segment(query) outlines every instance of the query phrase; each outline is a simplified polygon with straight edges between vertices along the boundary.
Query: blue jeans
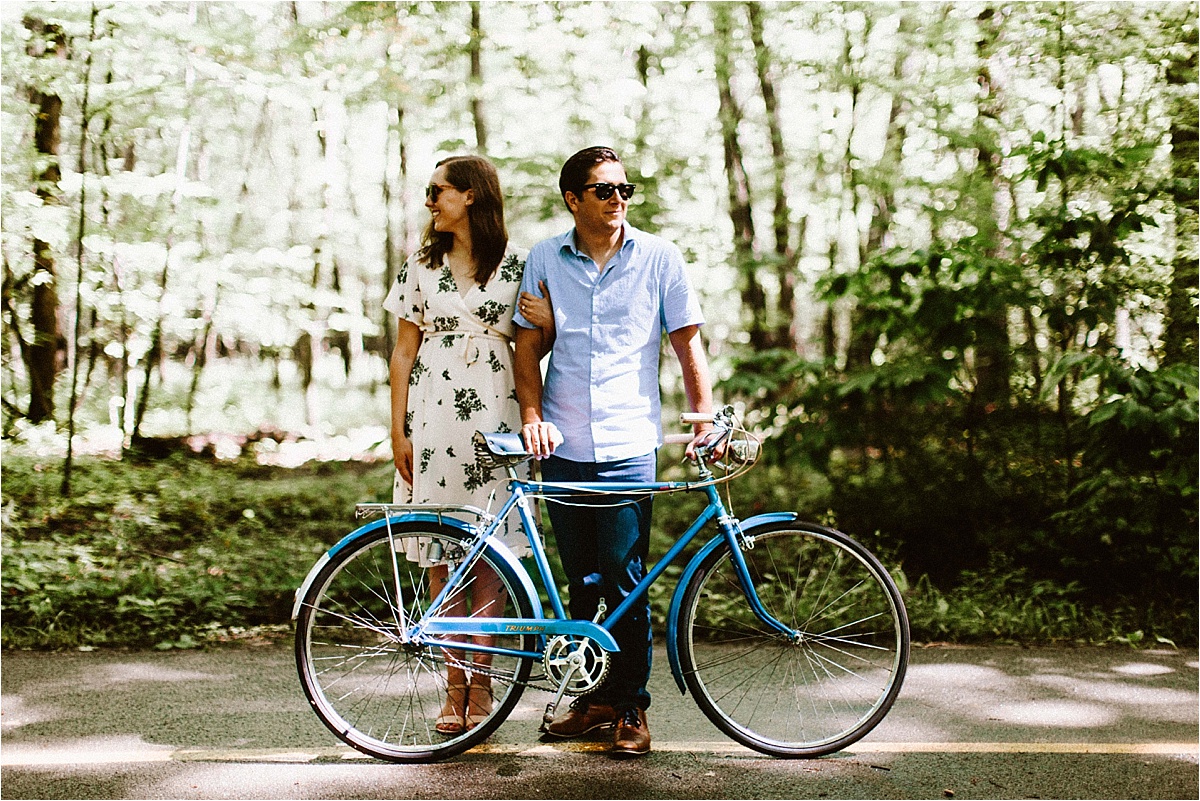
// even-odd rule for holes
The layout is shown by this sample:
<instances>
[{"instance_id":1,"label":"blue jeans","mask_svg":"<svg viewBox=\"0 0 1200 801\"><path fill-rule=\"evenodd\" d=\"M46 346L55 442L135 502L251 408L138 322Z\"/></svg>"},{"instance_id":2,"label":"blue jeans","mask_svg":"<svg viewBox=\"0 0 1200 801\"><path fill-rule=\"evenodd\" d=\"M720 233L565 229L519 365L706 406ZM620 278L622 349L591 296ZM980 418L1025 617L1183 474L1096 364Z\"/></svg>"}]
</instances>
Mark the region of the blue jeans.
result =
<instances>
[{"instance_id":1,"label":"blue jeans","mask_svg":"<svg viewBox=\"0 0 1200 801\"><path fill-rule=\"evenodd\" d=\"M574 619L594 619L600 597L604 598L609 614L621 604L646 573L653 496L608 495L583 499L584 506L548 502L551 523L568 584L570 616ZM635 707L645 709L651 704L647 689L652 657L649 596L643 595L611 630L620 650L612 655L609 674L603 685L587 697L590 703L611 704L620 713ZM644 456L612 462L588 463L575 462L552 456L542 462L543 480L554 482L654 481L656 477L656 452Z\"/></svg>"}]
</instances>

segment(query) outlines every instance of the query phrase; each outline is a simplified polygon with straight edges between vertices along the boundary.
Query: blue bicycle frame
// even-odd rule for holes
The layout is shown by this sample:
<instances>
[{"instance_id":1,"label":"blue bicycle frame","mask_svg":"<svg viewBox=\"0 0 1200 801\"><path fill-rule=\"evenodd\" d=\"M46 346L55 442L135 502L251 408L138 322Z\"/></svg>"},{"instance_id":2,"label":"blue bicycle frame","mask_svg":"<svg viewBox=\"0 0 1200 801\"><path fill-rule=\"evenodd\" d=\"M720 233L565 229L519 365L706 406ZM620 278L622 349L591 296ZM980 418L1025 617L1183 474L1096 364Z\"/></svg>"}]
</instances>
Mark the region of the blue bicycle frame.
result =
<instances>
[{"instance_id":1,"label":"blue bicycle frame","mask_svg":"<svg viewBox=\"0 0 1200 801\"><path fill-rule=\"evenodd\" d=\"M533 634L544 647L544 637L565 635L590 638L608 652L620 650L610 631L695 538L708 523L715 520L721 533L696 555L683 575L690 576L706 554L723 541L729 544L735 569L753 613L766 625L792 639L801 635L772 617L761 604L741 552L743 547L753 547L753 538L744 536L741 522L728 515L713 482L679 482L552 483L528 482L513 478L509 482L510 495L496 516L483 527L443 588L427 609L437 611L455 589L484 549L490 547L511 563L518 576L526 573L510 551L492 540L492 533L515 507L533 551L532 557L549 600L553 617L544 617L539 603L533 618L448 617L434 616L407 622L401 640L450 649L542 659L541 653L436 638L449 635ZM531 493L552 498L597 493L608 494L642 491L662 492L679 490L704 491L708 500L707 506L658 563L654 565L620 605L599 623L568 618L526 498ZM681 581L676 588L668 623L670 636L676 631L676 619L685 582ZM668 649L672 670L679 685L683 687L674 635L668 637ZM367 530L408 521L413 516L404 513L370 525ZM747 521L747 528L782 516L766 515Z\"/></svg>"}]
</instances>

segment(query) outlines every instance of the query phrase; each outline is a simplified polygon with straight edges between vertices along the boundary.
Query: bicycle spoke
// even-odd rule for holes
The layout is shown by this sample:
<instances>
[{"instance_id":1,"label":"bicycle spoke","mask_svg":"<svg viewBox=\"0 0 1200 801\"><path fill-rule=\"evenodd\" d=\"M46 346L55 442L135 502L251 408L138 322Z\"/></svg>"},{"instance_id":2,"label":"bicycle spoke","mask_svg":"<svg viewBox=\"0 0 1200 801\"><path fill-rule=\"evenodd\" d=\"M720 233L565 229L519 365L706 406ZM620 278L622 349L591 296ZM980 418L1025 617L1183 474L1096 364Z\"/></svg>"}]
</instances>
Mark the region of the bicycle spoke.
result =
<instances>
[{"instance_id":1,"label":"bicycle spoke","mask_svg":"<svg viewBox=\"0 0 1200 801\"><path fill-rule=\"evenodd\" d=\"M799 632L793 639L763 625L746 600L727 545L711 554L686 588L679 643L687 685L705 714L729 736L755 749L781 756L813 756L831 752L862 736L883 717L899 689L907 646L907 628L897 594L884 570L870 565L845 535L779 525L754 535L755 547L741 552L761 605L777 620Z\"/></svg>"},{"instance_id":2,"label":"bicycle spoke","mask_svg":"<svg viewBox=\"0 0 1200 801\"><path fill-rule=\"evenodd\" d=\"M442 522L443 507L426 507L388 519L385 528L368 525L321 562L298 606L296 656L306 694L317 714L339 738L370 755L401 762L423 762L458 754L487 737L512 710L536 662L530 654L549 639L462 621L534 617L537 600L527 596L528 578L496 548L475 538L456 521ZM887 571L859 543L832 529L796 522L793 515L762 516L749 520L734 560L733 538L706 548L688 575L672 630L685 684L706 716L733 740L777 756L818 756L836 751L862 737L881 721L898 694L907 665L909 634L903 603ZM468 681L486 676L496 688L492 713L474 730L439 734L437 724L442 708L463 706L448 693ZM575 686L592 685L606 672L597 664L577 665L553 646L534 681L546 683L553 672L571 672ZM645 493L703 488L711 504L688 535L715 518L731 537L712 473L701 469L701 483L646 485ZM603 496L594 486L555 485L554 501L571 504L567 491ZM475 509L487 527L481 538L495 530L495 520ZM689 543L683 540L668 554L673 560ZM734 426L731 409L716 416Z\"/></svg>"},{"instance_id":3,"label":"bicycle spoke","mask_svg":"<svg viewBox=\"0 0 1200 801\"><path fill-rule=\"evenodd\" d=\"M502 564L494 562L484 552L445 594L437 608L431 607L436 569L454 575L454 568L436 560L428 565L411 560L413 540L426 543L421 555L431 552L452 555L465 552L458 534L407 525L390 538L384 530L343 551L329 563L301 603L297 626L297 660L306 693L315 711L333 732L350 744L374 756L397 761L423 761L465 750L494 730L515 705L531 667L531 659L490 651L484 655L471 650L472 641L497 649L532 650L524 635L449 635L436 641L420 636L420 622L438 617L528 617L533 612L522 588ZM435 724L446 701L452 670L495 679L493 712L479 727L456 734L440 734ZM406 630L395 629L403 619L409 623ZM393 590L398 576L402 590Z\"/></svg>"}]
</instances>

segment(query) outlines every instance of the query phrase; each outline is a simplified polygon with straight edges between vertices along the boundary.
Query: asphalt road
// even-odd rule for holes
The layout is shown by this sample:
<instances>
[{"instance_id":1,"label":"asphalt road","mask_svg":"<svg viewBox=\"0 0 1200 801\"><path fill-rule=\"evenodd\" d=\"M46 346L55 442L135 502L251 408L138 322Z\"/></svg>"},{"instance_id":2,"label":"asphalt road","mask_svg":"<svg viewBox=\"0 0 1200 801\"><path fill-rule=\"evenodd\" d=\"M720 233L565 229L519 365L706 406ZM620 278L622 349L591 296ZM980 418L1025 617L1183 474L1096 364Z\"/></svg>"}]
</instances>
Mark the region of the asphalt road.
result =
<instances>
[{"instance_id":1,"label":"asphalt road","mask_svg":"<svg viewBox=\"0 0 1200 801\"><path fill-rule=\"evenodd\" d=\"M656 654L650 719L655 751L639 760L616 762L605 755L603 739L550 744L539 742L536 726L548 693L529 691L512 717L486 744L456 759L434 765L400 766L363 758L330 735L307 706L297 680L287 644L185 652L5 653L0 659L0 798L883 798L1198 798L1199 699L1197 650L961 648L915 648L903 692L888 718L860 743L830 758L794 761L766 758L726 740L675 687L663 654Z\"/></svg>"}]
</instances>

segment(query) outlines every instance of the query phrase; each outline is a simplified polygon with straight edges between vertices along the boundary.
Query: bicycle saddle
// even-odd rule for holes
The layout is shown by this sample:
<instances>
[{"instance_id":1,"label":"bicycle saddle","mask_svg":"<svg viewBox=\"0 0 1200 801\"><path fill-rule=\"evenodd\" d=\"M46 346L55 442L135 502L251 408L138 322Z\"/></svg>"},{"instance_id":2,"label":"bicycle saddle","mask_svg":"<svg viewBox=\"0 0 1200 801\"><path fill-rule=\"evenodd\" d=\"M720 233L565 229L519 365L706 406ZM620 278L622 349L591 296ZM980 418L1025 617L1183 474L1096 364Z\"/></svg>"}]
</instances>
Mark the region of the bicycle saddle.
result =
<instances>
[{"instance_id":1,"label":"bicycle saddle","mask_svg":"<svg viewBox=\"0 0 1200 801\"><path fill-rule=\"evenodd\" d=\"M519 463L533 456L526 449L520 433L516 432L499 432L487 433L476 431L473 438L474 447L478 461L495 466L501 466Z\"/></svg>"}]
</instances>

